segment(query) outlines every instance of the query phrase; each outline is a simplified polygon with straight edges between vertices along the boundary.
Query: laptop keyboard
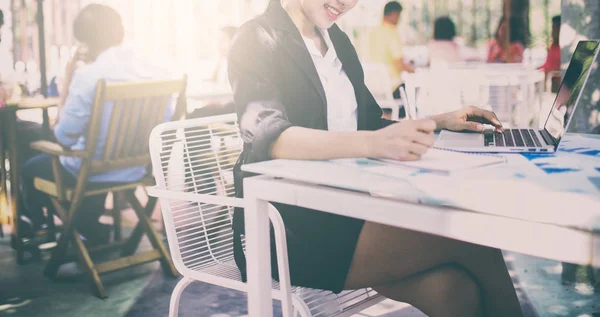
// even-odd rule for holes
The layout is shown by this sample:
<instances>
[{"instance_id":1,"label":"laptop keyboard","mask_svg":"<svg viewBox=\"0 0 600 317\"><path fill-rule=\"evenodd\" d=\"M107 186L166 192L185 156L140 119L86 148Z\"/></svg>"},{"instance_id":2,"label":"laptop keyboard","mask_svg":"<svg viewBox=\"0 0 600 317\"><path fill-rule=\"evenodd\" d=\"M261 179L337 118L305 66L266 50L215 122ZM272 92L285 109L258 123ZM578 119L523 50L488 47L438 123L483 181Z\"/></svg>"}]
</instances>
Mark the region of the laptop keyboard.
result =
<instances>
[{"instance_id":1,"label":"laptop keyboard","mask_svg":"<svg viewBox=\"0 0 600 317\"><path fill-rule=\"evenodd\" d=\"M505 129L503 133L490 132L486 132L484 136L485 146L496 147L542 147L542 144L538 138L537 135L533 129Z\"/></svg>"}]
</instances>

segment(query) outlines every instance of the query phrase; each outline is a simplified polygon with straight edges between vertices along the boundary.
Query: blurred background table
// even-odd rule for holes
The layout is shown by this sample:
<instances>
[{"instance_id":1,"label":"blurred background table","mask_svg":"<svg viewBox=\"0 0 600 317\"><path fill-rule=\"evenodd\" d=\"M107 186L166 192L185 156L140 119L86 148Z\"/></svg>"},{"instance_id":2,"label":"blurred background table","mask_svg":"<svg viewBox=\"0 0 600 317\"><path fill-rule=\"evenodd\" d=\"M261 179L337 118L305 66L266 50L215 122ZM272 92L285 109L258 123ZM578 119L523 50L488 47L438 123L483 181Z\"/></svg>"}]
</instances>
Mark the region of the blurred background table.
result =
<instances>
[{"instance_id":1,"label":"blurred background table","mask_svg":"<svg viewBox=\"0 0 600 317\"><path fill-rule=\"evenodd\" d=\"M505 126L529 126L537 128L541 109L543 105L544 75L542 71L520 64L493 64L471 63L459 63L455 65L450 64L443 67L422 69L413 74L406 74L404 78L409 102L417 107L418 117L424 117L455 110L471 105L476 105L494 111Z\"/></svg>"},{"instance_id":2,"label":"blurred background table","mask_svg":"<svg viewBox=\"0 0 600 317\"><path fill-rule=\"evenodd\" d=\"M43 124L43 128L50 133L50 122L48 109L59 105L59 98L25 98L17 101L8 101L6 106L0 107L0 168L1 172L0 177L0 222L10 218L11 230L11 244L17 252L17 262L21 264L24 260L24 253L29 242L20 235L19 226L19 216L20 212L18 207L20 182L19 175L20 166L19 137L17 130L17 112L21 110L38 109L42 109Z\"/></svg>"}]
</instances>

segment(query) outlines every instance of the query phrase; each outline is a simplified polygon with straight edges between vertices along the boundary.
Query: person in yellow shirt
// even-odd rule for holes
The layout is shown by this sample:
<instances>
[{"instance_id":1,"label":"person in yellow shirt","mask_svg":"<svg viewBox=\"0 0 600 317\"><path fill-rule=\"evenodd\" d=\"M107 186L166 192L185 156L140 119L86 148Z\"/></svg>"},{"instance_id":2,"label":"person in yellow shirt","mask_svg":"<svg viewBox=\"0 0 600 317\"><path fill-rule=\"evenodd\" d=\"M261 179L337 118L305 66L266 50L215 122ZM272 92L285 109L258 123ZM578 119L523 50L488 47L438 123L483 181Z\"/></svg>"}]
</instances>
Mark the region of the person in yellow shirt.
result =
<instances>
[{"instance_id":1,"label":"person in yellow shirt","mask_svg":"<svg viewBox=\"0 0 600 317\"><path fill-rule=\"evenodd\" d=\"M385 64L388 68L393 87L389 87L394 91L394 97L399 99L398 87L402 84L401 73L405 71L410 73L414 72L414 68L410 65L404 62L403 57L403 48L397 28L403 8L399 2L395 1L391 1L386 4L384 8L384 15L382 24L372 29L369 38L369 46L368 55L366 60L371 63L376 63Z\"/></svg>"}]
</instances>

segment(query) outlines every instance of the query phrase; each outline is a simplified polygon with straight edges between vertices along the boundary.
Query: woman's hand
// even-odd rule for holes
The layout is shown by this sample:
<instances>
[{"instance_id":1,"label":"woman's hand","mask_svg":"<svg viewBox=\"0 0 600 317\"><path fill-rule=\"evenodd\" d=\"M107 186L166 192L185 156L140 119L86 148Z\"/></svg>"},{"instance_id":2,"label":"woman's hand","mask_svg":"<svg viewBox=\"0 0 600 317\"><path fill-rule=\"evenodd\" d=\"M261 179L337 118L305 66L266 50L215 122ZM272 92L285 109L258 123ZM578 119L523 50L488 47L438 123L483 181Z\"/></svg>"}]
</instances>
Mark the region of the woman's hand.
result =
<instances>
[{"instance_id":1,"label":"woman's hand","mask_svg":"<svg viewBox=\"0 0 600 317\"><path fill-rule=\"evenodd\" d=\"M445 129L455 131L467 131L482 132L484 128L483 124L489 124L494 126L498 132L502 132L503 128L501 123L498 119L494 112L481 109L481 108L471 106L460 110L430 117L436 122L438 130Z\"/></svg>"},{"instance_id":2,"label":"woman's hand","mask_svg":"<svg viewBox=\"0 0 600 317\"><path fill-rule=\"evenodd\" d=\"M88 53L87 48L81 46L76 48L76 50L74 54L67 64L65 70L65 76L63 80L62 88L59 92L60 98L60 102L58 107L59 113L61 108L64 104L68 95L70 86L74 73L79 66L80 62L85 60L85 58ZM58 115L55 122L60 121Z\"/></svg>"},{"instance_id":3,"label":"woman's hand","mask_svg":"<svg viewBox=\"0 0 600 317\"><path fill-rule=\"evenodd\" d=\"M409 161L419 160L426 151L433 146L435 139L434 132L436 128L435 121L428 119L423 119L419 120L408 120L400 122L374 132L368 142L368 157L381 158Z\"/></svg>"},{"instance_id":4,"label":"woman's hand","mask_svg":"<svg viewBox=\"0 0 600 317\"><path fill-rule=\"evenodd\" d=\"M69 61L66 66L65 73L65 77L69 79L71 79L73 74L78 67L79 62L84 61L87 53L87 49L84 47L79 46L81 47L77 47L75 52L71 59Z\"/></svg>"}]
</instances>

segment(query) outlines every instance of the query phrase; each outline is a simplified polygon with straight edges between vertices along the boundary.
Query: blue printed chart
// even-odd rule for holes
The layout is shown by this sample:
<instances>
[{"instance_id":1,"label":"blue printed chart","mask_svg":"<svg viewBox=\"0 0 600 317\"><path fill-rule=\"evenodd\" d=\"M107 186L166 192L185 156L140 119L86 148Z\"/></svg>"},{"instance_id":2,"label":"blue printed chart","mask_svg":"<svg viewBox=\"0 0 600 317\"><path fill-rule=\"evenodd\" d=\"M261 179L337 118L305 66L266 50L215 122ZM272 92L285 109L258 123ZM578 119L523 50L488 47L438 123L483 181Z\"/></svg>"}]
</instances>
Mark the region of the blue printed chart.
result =
<instances>
[{"instance_id":1,"label":"blue printed chart","mask_svg":"<svg viewBox=\"0 0 600 317\"><path fill-rule=\"evenodd\" d=\"M387 186L385 179L372 181L378 184L377 190L369 192L429 204L439 204L499 215L576 227L588 230L596 230L600 228L600 154L600 139L588 138L577 134L566 138L557 154L505 154L506 163L443 175L386 164L366 159L349 160L336 162L338 166L352 167L363 172L372 173L402 181L391 182Z\"/></svg>"},{"instance_id":2,"label":"blue printed chart","mask_svg":"<svg viewBox=\"0 0 600 317\"><path fill-rule=\"evenodd\" d=\"M600 196L600 137L596 136L574 134L565 137L560 146L558 152L554 155L542 155L528 154L522 155L527 161L545 174L550 182L554 178L561 178L559 189L592 194L595 192Z\"/></svg>"}]
</instances>

